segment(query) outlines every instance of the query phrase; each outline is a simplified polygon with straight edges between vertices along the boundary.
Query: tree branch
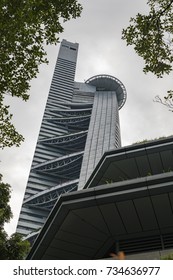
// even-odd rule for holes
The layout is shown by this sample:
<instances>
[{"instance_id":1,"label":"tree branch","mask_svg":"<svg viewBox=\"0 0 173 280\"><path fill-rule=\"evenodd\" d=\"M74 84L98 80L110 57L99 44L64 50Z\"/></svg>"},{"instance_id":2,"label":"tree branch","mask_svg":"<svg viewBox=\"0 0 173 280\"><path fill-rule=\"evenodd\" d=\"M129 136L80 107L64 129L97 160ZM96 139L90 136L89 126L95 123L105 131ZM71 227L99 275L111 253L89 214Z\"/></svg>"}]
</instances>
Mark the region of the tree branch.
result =
<instances>
[{"instance_id":1,"label":"tree branch","mask_svg":"<svg viewBox=\"0 0 173 280\"><path fill-rule=\"evenodd\" d=\"M160 16L161 16L169 9L173 2L173 0L171 0L169 4L168 4L166 8L165 6L165 9L160 12Z\"/></svg>"},{"instance_id":2,"label":"tree branch","mask_svg":"<svg viewBox=\"0 0 173 280\"><path fill-rule=\"evenodd\" d=\"M153 101L161 104L169 108L169 111L173 112L173 111L172 108L173 110L173 105L172 100L168 99L164 99L166 100L164 101L158 96L157 95Z\"/></svg>"}]
</instances>

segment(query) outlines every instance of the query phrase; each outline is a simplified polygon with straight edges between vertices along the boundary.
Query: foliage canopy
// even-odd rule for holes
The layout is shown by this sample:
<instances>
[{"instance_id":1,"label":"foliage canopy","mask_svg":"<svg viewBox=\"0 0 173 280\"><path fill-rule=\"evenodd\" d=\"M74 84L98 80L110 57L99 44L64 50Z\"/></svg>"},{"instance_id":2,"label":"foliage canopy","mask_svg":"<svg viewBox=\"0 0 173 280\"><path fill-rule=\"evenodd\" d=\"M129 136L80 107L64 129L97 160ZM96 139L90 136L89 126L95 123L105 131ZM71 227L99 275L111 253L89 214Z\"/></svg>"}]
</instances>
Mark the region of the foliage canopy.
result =
<instances>
[{"instance_id":1,"label":"foliage canopy","mask_svg":"<svg viewBox=\"0 0 173 280\"><path fill-rule=\"evenodd\" d=\"M62 23L69 20L80 16L82 8L77 0L19 0L0 0L0 35L1 39L0 46L0 71L1 75L0 82L0 147L2 148L6 146L19 145L23 138L11 123L12 116L9 112L9 106L3 105L4 95L7 94L14 96L19 97L26 101L29 97L28 93L31 79L35 78L38 72L38 68L41 63L48 63L46 57L46 53L44 49L44 44L55 44L59 41L58 34L63 32L63 28Z\"/></svg>"},{"instance_id":2,"label":"foliage canopy","mask_svg":"<svg viewBox=\"0 0 173 280\"><path fill-rule=\"evenodd\" d=\"M126 40L127 45L134 45L134 48L138 55L144 59L145 63L144 72L150 72L154 73L157 77L161 77L165 74L168 74L172 71L173 53L173 0L148 0L147 3L150 9L148 15L143 15L138 13L135 18L130 19L131 24L127 28L122 30L122 39Z\"/></svg>"},{"instance_id":3,"label":"foliage canopy","mask_svg":"<svg viewBox=\"0 0 173 280\"><path fill-rule=\"evenodd\" d=\"M134 45L134 48L137 54L143 58L145 63L145 67L143 69L144 73L151 72L155 74L159 78L163 77L164 74L168 74L172 71L173 53L173 0L148 0L147 3L149 7L149 11L148 15L145 15L138 13L135 18L130 19L131 24L127 28L122 30L122 39L126 40L127 45ZM167 93L163 100L157 95L154 101L158 102L167 107L172 111L173 105L173 90L168 90Z\"/></svg>"}]
</instances>

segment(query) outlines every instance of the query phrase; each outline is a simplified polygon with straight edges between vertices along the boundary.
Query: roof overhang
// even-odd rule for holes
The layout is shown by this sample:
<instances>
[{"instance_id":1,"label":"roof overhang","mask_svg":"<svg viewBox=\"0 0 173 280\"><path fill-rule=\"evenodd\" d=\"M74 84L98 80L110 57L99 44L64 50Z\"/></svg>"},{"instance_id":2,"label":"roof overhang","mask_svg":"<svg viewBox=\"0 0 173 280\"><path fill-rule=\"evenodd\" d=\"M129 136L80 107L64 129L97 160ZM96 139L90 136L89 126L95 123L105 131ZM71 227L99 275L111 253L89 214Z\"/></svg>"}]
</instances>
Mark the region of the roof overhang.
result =
<instances>
[{"instance_id":1,"label":"roof overhang","mask_svg":"<svg viewBox=\"0 0 173 280\"><path fill-rule=\"evenodd\" d=\"M166 174L156 175L149 177L130 180L118 183L107 184L103 186L70 193L61 197L55 206L41 232L28 255L28 259L99 259L104 257L111 247L115 244L117 240L123 240L131 238L136 238L173 232L173 172Z\"/></svg>"},{"instance_id":2,"label":"roof overhang","mask_svg":"<svg viewBox=\"0 0 173 280\"><path fill-rule=\"evenodd\" d=\"M91 188L95 186L102 185L106 183L117 182L154 175L164 173L168 173L173 171L173 137L168 137L168 138L157 140L145 142L146 143L137 144L105 152L101 159L93 171L90 177L83 188Z\"/></svg>"}]
</instances>

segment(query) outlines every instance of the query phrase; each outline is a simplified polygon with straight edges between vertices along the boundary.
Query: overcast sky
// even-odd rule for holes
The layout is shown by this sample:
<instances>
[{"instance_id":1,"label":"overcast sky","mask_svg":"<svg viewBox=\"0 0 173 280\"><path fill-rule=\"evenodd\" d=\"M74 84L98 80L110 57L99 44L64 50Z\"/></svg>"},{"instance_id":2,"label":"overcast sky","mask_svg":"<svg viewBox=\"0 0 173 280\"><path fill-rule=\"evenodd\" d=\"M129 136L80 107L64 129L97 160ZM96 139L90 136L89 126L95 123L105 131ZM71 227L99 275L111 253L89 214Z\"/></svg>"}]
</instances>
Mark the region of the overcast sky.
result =
<instances>
[{"instance_id":1,"label":"overcast sky","mask_svg":"<svg viewBox=\"0 0 173 280\"><path fill-rule=\"evenodd\" d=\"M122 29L128 25L130 16L134 16L139 12L147 12L146 0L81 0L80 2L83 6L82 17L64 24L64 32L60 35L60 39L66 39L69 41L79 43L79 50L76 77L76 81L82 82L94 75L101 74L109 74L115 76L125 85L127 92L127 100L125 105L120 111L121 137L123 146L145 139L151 139L163 136L168 136L172 134L172 123L173 113L169 112L167 108L157 103L153 102L154 97L158 94L163 97L166 91L173 88L171 75L159 80L151 74L145 75L142 70L143 66L143 61L136 54L132 47L127 47L125 41L121 41L121 35ZM9 97L7 101L11 103L11 110L14 114L14 123L17 128L25 137L25 142L18 148L5 148L1 153L0 171L3 175L4 181L10 184L13 188L11 201L11 205L14 216L13 220L5 227L9 235L15 231L25 189L34 152L43 113L47 98L50 85L59 48L59 45L55 46L47 47L49 65L40 66L40 72L37 78L31 82L30 99L27 103L16 98Z\"/></svg>"}]
</instances>

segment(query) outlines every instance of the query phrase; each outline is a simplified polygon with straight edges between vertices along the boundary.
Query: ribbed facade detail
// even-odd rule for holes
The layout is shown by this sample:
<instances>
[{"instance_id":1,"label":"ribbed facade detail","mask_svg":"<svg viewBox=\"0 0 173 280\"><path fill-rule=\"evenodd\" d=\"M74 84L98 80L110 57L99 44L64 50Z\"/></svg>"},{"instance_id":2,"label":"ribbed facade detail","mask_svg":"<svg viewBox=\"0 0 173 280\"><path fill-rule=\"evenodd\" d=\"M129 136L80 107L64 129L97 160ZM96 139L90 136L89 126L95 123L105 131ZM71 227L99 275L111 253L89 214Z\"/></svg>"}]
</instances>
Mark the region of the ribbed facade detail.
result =
<instances>
[{"instance_id":1,"label":"ribbed facade detail","mask_svg":"<svg viewBox=\"0 0 173 280\"><path fill-rule=\"evenodd\" d=\"M37 234L44 224L50 212L61 195L82 188L105 151L119 147L121 146L118 110L123 106L126 98L126 92L121 82L117 79L111 76L103 75L96 76L91 78L84 83L74 82L78 48L78 44L63 40L61 44L44 113L33 160L18 222L17 231L28 238Z\"/></svg>"},{"instance_id":2,"label":"ribbed facade detail","mask_svg":"<svg viewBox=\"0 0 173 280\"><path fill-rule=\"evenodd\" d=\"M120 133L119 128L118 107L117 97L115 92L101 91L96 91L95 93L92 114L86 143L83 161L80 176L79 188L82 188L94 169L104 152L113 149L117 148L121 146Z\"/></svg>"}]
</instances>

